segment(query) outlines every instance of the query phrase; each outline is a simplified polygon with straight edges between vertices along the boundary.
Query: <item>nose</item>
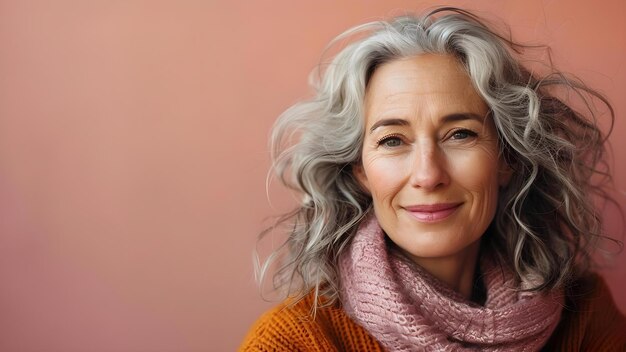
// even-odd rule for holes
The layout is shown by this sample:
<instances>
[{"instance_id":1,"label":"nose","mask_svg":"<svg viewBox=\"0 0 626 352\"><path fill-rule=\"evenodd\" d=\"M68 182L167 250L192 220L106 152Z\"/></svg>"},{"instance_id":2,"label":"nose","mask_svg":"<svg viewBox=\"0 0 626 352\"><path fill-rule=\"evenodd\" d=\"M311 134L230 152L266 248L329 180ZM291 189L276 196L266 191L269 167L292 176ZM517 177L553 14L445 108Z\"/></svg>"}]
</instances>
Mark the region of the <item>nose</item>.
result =
<instances>
[{"instance_id":1,"label":"nose","mask_svg":"<svg viewBox=\"0 0 626 352\"><path fill-rule=\"evenodd\" d=\"M443 154L437 147L435 143L428 143L418 147L414 152L413 163L410 178L410 182L413 187L420 188L427 190L432 190L443 187L448 184L450 180L447 170L447 163Z\"/></svg>"}]
</instances>

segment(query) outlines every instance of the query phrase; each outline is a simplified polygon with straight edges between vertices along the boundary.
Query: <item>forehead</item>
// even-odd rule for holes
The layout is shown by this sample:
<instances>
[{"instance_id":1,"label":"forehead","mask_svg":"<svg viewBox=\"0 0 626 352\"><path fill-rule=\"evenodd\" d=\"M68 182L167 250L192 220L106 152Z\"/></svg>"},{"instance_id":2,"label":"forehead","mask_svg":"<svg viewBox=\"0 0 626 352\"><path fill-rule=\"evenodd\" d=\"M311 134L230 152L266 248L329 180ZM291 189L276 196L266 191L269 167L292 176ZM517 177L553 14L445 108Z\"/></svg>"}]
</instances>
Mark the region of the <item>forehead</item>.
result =
<instances>
[{"instance_id":1,"label":"forehead","mask_svg":"<svg viewBox=\"0 0 626 352\"><path fill-rule=\"evenodd\" d=\"M365 105L366 115L383 113L392 110L401 110L395 112L411 112L445 114L445 113L467 111L479 113L485 113L487 109L485 103L474 88L468 75L460 63L454 57L447 55L424 54L416 56L387 62L376 69L369 82L365 99Z\"/></svg>"}]
</instances>

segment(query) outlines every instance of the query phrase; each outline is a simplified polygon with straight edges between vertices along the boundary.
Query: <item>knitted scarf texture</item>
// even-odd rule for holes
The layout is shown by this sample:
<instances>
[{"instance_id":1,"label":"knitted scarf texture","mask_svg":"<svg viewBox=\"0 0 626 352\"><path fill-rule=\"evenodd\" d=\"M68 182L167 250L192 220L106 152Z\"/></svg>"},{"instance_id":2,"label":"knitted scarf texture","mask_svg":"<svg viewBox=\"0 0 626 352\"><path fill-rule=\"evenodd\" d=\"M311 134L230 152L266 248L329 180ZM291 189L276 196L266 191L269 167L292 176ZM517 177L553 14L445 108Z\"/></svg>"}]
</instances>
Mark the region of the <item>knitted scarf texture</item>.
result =
<instances>
[{"instance_id":1,"label":"knitted scarf texture","mask_svg":"<svg viewBox=\"0 0 626 352\"><path fill-rule=\"evenodd\" d=\"M389 351L455 351L474 350L497 351L537 351L545 344L559 322L563 303L563 291L556 291L549 294L522 292L516 283L513 275L490 260L481 257L480 265L482 278L486 289L486 302L481 306L465 298L396 251L389 249L385 242L385 235L374 215L364 220L350 245L339 258L339 273L341 281L340 296L344 310L356 322L362 326Z\"/></svg>"}]
</instances>

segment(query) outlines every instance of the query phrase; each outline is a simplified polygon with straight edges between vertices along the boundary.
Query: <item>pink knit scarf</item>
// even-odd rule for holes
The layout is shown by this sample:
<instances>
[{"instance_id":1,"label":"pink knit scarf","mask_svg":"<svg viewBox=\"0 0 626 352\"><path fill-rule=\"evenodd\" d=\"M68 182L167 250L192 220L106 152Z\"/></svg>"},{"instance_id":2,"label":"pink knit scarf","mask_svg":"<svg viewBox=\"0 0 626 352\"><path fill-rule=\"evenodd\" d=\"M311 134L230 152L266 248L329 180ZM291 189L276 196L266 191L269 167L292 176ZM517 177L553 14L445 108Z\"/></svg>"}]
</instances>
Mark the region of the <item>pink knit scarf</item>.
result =
<instances>
[{"instance_id":1,"label":"pink knit scarf","mask_svg":"<svg viewBox=\"0 0 626 352\"><path fill-rule=\"evenodd\" d=\"M375 217L371 216L363 222L352 242L340 258L339 270L341 282L340 298L344 309L351 318L361 325L389 351L455 351L459 350L520 351L537 351L544 345L559 322L563 299L562 291L545 294L522 292L516 289L514 276L489 260L481 260L481 270L487 293L484 307L469 301L440 281L396 252L387 248L384 234Z\"/></svg>"}]
</instances>

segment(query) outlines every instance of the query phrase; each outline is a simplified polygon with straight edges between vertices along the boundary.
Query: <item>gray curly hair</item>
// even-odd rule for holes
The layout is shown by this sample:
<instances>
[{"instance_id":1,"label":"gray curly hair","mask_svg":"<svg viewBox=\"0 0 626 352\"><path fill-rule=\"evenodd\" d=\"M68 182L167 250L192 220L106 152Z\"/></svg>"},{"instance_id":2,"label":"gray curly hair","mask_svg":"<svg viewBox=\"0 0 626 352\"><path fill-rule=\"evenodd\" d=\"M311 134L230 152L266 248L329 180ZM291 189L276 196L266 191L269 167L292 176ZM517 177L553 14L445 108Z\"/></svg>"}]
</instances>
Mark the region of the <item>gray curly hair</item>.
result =
<instances>
[{"instance_id":1,"label":"gray curly hair","mask_svg":"<svg viewBox=\"0 0 626 352\"><path fill-rule=\"evenodd\" d=\"M515 272L519 281L531 274L537 285L530 290L541 291L564 285L587 270L593 241L603 237L600 218L593 205L592 196L597 193L604 199L610 199L599 183L592 182L592 176L600 174L605 181L611 180L604 159L606 137L596 124L597 111L593 102L599 102L608 108L611 129L614 118L613 110L605 98L579 81L568 77L550 66L551 72L543 77L537 77L521 65L516 56L525 47L493 31L474 15L464 10L444 6L421 17L408 16L360 25L339 36L335 41L355 36L360 37L339 52L313 85L316 91L315 98L294 105L282 114L274 125L271 140L273 171L286 186L303 194L303 201L294 211L279 218L276 226L265 231L261 237L281 224L289 224L289 233L285 243L256 268L262 282L281 252L286 254L273 277L274 286L286 288L288 294L301 298L312 290L317 298L324 296L330 304L337 298L338 287L337 260L372 205L371 197L364 192L353 175L352 168L359 163L364 132L363 102L369 79L378 66L393 60L428 53L452 55L462 64L476 89L488 106L498 133L500 148L508 164L514 171L508 187L500 192L499 205L488 236L484 236L481 244ZM554 91L562 88L585 103L584 113L577 111L555 96Z\"/></svg>"}]
</instances>

